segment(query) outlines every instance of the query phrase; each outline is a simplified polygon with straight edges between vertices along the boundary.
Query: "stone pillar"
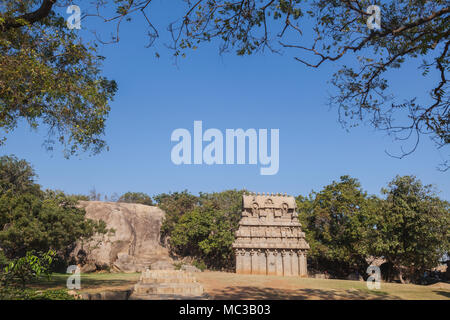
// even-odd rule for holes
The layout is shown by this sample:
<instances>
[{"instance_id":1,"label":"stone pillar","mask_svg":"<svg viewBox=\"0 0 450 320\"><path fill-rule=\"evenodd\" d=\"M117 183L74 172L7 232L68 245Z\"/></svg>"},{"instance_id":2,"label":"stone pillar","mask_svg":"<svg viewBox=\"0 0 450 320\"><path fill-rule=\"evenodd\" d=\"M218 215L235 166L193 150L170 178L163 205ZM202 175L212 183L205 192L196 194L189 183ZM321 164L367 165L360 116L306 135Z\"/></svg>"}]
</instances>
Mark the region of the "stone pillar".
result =
<instances>
[{"instance_id":1,"label":"stone pillar","mask_svg":"<svg viewBox=\"0 0 450 320\"><path fill-rule=\"evenodd\" d=\"M275 256L273 251L272 250L268 250L266 251L267 261L267 275L276 275L276 256Z\"/></svg>"},{"instance_id":2,"label":"stone pillar","mask_svg":"<svg viewBox=\"0 0 450 320\"><path fill-rule=\"evenodd\" d=\"M244 265L244 252L242 249L238 249L234 252L236 252L236 273L240 274L243 273Z\"/></svg>"},{"instance_id":3,"label":"stone pillar","mask_svg":"<svg viewBox=\"0 0 450 320\"><path fill-rule=\"evenodd\" d=\"M282 276L283 274L283 265L282 256L280 251L275 251L274 256L275 254L276 264L276 275L278 275Z\"/></svg>"},{"instance_id":4,"label":"stone pillar","mask_svg":"<svg viewBox=\"0 0 450 320\"><path fill-rule=\"evenodd\" d=\"M299 273L301 277L307 277L307 265L306 252L302 250L299 253Z\"/></svg>"},{"instance_id":5,"label":"stone pillar","mask_svg":"<svg viewBox=\"0 0 450 320\"><path fill-rule=\"evenodd\" d=\"M285 251L282 252L283 268L283 275L286 276L291 276L291 263L290 256L289 252Z\"/></svg>"},{"instance_id":6,"label":"stone pillar","mask_svg":"<svg viewBox=\"0 0 450 320\"><path fill-rule=\"evenodd\" d=\"M264 275L268 274L267 273L267 265L266 254L264 251L260 250L258 251L259 259L259 274Z\"/></svg>"},{"instance_id":7,"label":"stone pillar","mask_svg":"<svg viewBox=\"0 0 450 320\"><path fill-rule=\"evenodd\" d=\"M252 249L250 253L251 257L251 274L258 274L259 272L259 265L258 256L258 252Z\"/></svg>"},{"instance_id":8,"label":"stone pillar","mask_svg":"<svg viewBox=\"0 0 450 320\"><path fill-rule=\"evenodd\" d=\"M292 275L294 276L298 276L299 274L299 269L298 256L296 252L292 250L291 251L291 263Z\"/></svg>"},{"instance_id":9,"label":"stone pillar","mask_svg":"<svg viewBox=\"0 0 450 320\"><path fill-rule=\"evenodd\" d=\"M243 265L242 273L245 274L251 274L251 258L250 253L249 251L244 249L245 251L245 252L242 257L243 261L242 263Z\"/></svg>"}]
</instances>

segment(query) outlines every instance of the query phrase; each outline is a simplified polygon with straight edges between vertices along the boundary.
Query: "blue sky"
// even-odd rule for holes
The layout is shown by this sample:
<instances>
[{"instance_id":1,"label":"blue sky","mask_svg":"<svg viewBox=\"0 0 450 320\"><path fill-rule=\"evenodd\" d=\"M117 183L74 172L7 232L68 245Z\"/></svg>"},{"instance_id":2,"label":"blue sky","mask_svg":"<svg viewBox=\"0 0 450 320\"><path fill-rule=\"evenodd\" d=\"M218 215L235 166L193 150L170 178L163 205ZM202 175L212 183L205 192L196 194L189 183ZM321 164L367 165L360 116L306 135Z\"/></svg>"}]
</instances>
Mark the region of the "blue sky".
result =
<instances>
[{"instance_id":1,"label":"blue sky","mask_svg":"<svg viewBox=\"0 0 450 320\"><path fill-rule=\"evenodd\" d=\"M312 189L317 190L346 174L358 178L365 190L375 195L396 175L414 174L426 184L435 184L442 198L450 200L450 172L442 173L435 169L446 153L437 150L428 138L423 139L415 153L401 160L388 156L385 151L398 152L400 145L393 143L390 137L365 125L347 132L338 123L337 110L328 106L328 94L333 88L327 83L336 67L328 63L318 70L310 69L294 60L290 52L280 55L267 52L247 57L238 57L233 54L218 55L217 43L203 46L179 61L177 67L164 45L166 35L163 22L167 17L163 14L152 18L160 28L162 38L156 48L145 48L145 33L140 20L122 28L120 44L103 46L100 53L106 56L103 74L118 81L119 89L108 120L105 137L111 150L95 156L84 154L67 160L59 150L49 153L42 146L46 130L32 131L24 124L8 136L7 144L1 148L1 154L14 154L31 162L39 176L38 182L45 188L59 189L69 193L88 193L95 185L96 191L105 194L139 191L153 195L163 192L188 190L194 193L246 188L255 192L286 192L291 195L308 194ZM204 129L217 127L225 134L225 129L276 128L280 130L280 168L278 174L271 176L261 176L257 165L174 165L169 157L174 144L170 139L172 131L178 128L185 128L193 132L193 120L202 120ZM430 82L419 77L414 64L410 63L390 76L396 95L408 97L415 92L423 93ZM160 59L155 58L155 50L162 54ZM108 31L107 26L99 25L100 30ZM81 35L87 35L86 30L80 30Z\"/></svg>"}]
</instances>

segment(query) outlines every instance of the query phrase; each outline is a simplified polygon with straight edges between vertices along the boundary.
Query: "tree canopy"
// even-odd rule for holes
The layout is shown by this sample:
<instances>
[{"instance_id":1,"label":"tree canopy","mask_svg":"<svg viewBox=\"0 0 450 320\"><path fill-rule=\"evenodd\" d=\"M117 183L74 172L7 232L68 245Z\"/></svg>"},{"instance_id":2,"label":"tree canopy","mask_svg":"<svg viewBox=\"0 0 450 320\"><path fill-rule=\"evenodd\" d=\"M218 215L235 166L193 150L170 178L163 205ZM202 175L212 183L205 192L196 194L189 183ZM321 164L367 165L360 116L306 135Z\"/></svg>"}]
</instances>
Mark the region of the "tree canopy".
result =
<instances>
[{"instance_id":1,"label":"tree canopy","mask_svg":"<svg viewBox=\"0 0 450 320\"><path fill-rule=\"evenodd\" d=\"M387 197L381 204L378 210L377 236L373 244L375 254L382 256L399 270L401 282L404 274L411 278L419 278L423 272L437 266L443 257L450 249L450 203L439 199L432 185L424 185L415 176L396 176L381 192Z\"/></svg>"},{"instance_id":2,"label":"tree canopy","mask_svg":"<svg viewBox=\"0 0 450 320\"><path fill-rule=\"evenodd\" d=\"M77 207L77 199L58 191L42 191L39 185L34 183L35 174L30 165L23 160L20 160L13 156L2 156L0 162L0 247L8 258L24 256L27 251L33 250L45 252L51 249L63 255L66 248L79 240L88 239L96 233L104 233L107 231L105 222L97 222L90 219L85 219L85 210Z\"/></svg>"},{"instance_id":3,"label":"tree canopy","mask_svg":"<svg viewBox=\"0 0 450 320\"><path fill-rule=\"evenodd\" d=\"M307 239L311 247L310 259L314 268L325 269L330 273L336 276L345 276L352 270L357 271L364 275L367 265L366 259L370 254L370 244L375 232L374 228L376 223L375 217L376 211L374 200L362 189L358 180L347 176L342 176L338 182L334 181L329 185L325 186L320 192L312 192L308 198L300 196L297 199L299 210L299 219L303 224Z\"/></svg>"},{"instance_id":4,"label":"tree canopy","mask_svg":"<svg viewBox=\"0 0 450 320\"><path fill-rule=\"evenodd\" d=\"M187 256L194 257L199 262L210 268L231 270L234 266L234 254L232 248L232 244L234 240L234 234L238 226L242 211L242 195L246 191L228 190L223 192L213 193L201 193L196 197L186 192L167 194L154 198L161 203L160 207L166 210L166 217L162 227L162 234L166 239L172 252L182 257Z\"/></svg>"},{"instance_id":5,"label":"tree canopy","mask_svg":"<svg viewBox=\"0 0 450 320\"><path fill-rule=\"evenodd\" d=\"M153 203L151 197L144 193L140 192L128 192L119 197L118 202L133 203L142 204L151 206Z\"/></svg>"},{"instance_id":6,"label":"tree canopy","mask_svg":"<svg viewBox=\"0 0 450 320\"><path fill-rule=\"evenodd\" d=\"M179 219L186 213L194 209L198 204L198 198L186 190L181 192L168 193L164 193L157 195L153 197L158 207L165 211L165 218L163 223L161 227L161 238L164 242L170 235L174 229Z\"/></svg>"},{"instance_id":7,"label":"tree canopy","mask_svg":"<svg viewBox=\"0 0 450 320\"><path fill-rule=\"evenodd\" d=\"M381 193L384 197L369 196L361 187L357 180L348 176L342 176L338 182L334 181L319 192L312 192L308 197L298 196L297 201L300 220L311 248L309 255L312 268L322 271L326 270L334 276L343 277L355 270L364 275L370 259L376 256L385 259L386 263L393 268L391 276L397 274L403 283L405 277L413 281L420 279L424 271L437 266L449 251L450 231L450 207L448 202L440 199L431 185L424 185L415 176L396 176Z\"/></svg>"},{"instance_id":8,"label":"tree canopy","mask_svg":"<svg viewBox=\"0 0 450 320\"><path fill-rule=\"evenodd\" d=\"M372 13L366 10L373 2L367 0L335 1L267 0L201 0L197 1L180 1L179 7L184 8L183 14L167 22L172 41L169 45L176 58L206 42L215 41L222 53L232 49L239 55L249 55L266 49L276 52L293 52L296 60L309 67L317 68L326 63L335 63L339 69L330 79L336 90L330 98L330 105L337 108L339 120L346 129L364 123L387 132L400 141L413 139L411 148L390 155L402 158L414 151L422 136L429 136L439 148L447 147L450 141L449 129L450 115L447 74L449 65L450 8L446 0L423 0L405 1L395 0L376 2L381 11L381 29L374 30L367 27L366 22ZM33 126L37 126L40 120L49 125L50 131L58 130L60 141L69 146L69 153L76 152L77 148L100 150L106 145L100 138L109 109L108 104L116 89L115 83L101 76L99 66L102 58L95 54L95 47L82 44L76 34L65 29L64 19L55 13L55 6L66 6L74 2L63 0L6 0L0 8L0 48L2 56L0 86L1 125L6 131L15 128L18 118L23 117ZM112 42L119 42L120 24L130 21L139 15L146 20L150 46L161 36L148 14L152 9L152 0L97 0L83 5L83 18L96 18L105 23L114 24ZM408 61L415 61L421 74L435 83L421 92L411 92L409 97L399 97L393 92L387 75L392 71L400 71ZM445 158L440 169L449 169L449 160Z\"/></svg>"},{"instance_id":9,"label":"tree canopy","mask_svg":"<svg viewBox=\"0 0 450 320\"><path fill-rule=\"evenodd\" d=\"M264 49L279 52L283 50L294 50L296 60L309 67L316 68L327 62L336 63L340 68L330 79L336 90L331 96L330 105L337 108L340 122L344 127L349 128L365 122L378 129L385 130L397 140L415 139L412 147L392 156L403 157L414 151L423 135L429 135L440 149L450 143L450 111L447 74L449 66L450 7L447 0L390 1L376 2L381 12L381 27L379 31L368 28L366 23L371 13L366 10L374 2L365 0L335 1L268 0L264 1L251 0L231 1L194 1L181 22L172 26L175 53L178 54L190 48L196 48L199 44L216 39L221 43L221 50L235 49L238 55L249 55ZM399 70L408 60L417 60L421 74L434 80L435 85L420 92L411 92L410 98L399 97L391 90L387 75L390 70ZM441 165L444 171L449 168L448 159ZM312 23L312 30L303 27ZM313 34L312 39L305 35ZM423 99L426 95L432 99Z\"/></svg>"},{"instance_id":10,"label":"tree canopy","mask_svg":"<svg viewBox=\"0 0 450 320\"><path fill-rule=\"evenodd\" d=\"M13 131L24 120L34 129L44 125L48 130L48 138L44 143L50 150L55 143L54 138L64 146L65 155L70 156L81 150L96 153L105 148L106 144L102 138L106 118L109 112L109 104L117 89L116 83L103 77L100 69L103 58L97 54L95 45L86 43L73 31L67 28L65 19L51 10L56 1L21 0L23 1L2 1L0 9L0 128L6 133ZM35 4L41 4L40 8L34 11ZM4 133L1 142L5 142L6 138Z\"/></svg>"}]
</instances>

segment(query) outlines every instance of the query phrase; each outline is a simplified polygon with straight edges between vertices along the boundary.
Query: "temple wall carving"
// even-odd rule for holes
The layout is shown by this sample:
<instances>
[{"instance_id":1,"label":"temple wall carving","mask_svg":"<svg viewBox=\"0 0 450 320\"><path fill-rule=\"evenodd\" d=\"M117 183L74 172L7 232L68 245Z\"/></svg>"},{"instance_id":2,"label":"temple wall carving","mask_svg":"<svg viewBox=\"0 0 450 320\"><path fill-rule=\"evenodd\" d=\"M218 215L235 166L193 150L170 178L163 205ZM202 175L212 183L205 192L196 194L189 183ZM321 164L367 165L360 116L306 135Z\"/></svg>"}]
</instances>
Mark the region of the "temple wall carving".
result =
<instances>
[{"instance_id":1,"label":"temple wall carving","mask_svg":"<svg viewBox=\"0 0 450 320\"><path fill-rule=\"evenodd\" d=\"M307 277L307 252L309 248L297 217L295 197L283 195L268 195L251 194L243 196L243 211L233 246L236 258L236 273L243 274L278 275Z\"/></svg>"}]
</instances>

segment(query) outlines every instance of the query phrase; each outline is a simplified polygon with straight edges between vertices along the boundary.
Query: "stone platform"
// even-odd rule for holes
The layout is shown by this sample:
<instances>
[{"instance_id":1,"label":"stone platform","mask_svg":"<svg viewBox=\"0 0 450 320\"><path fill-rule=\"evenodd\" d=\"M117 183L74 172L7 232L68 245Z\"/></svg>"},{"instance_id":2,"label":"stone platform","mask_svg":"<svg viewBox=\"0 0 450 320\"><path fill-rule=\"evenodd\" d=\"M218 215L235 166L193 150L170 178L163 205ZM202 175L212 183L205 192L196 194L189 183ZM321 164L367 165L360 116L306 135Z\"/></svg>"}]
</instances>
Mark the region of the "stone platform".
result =
<instances>
[{"instance_id":1,"label":"stone platform","mask_svg":"<svg viewBox=\"0 0 450 320\"><path fill-rule=\"evenodd\" d=\"M142 274L138 283L134 286L134 290L129 299L132 300L148 300L171 299L203 299L206 297L204 294L202 285L198 283L192 273L179 270L146 270Z\"/></svg>"}]
</instances>

